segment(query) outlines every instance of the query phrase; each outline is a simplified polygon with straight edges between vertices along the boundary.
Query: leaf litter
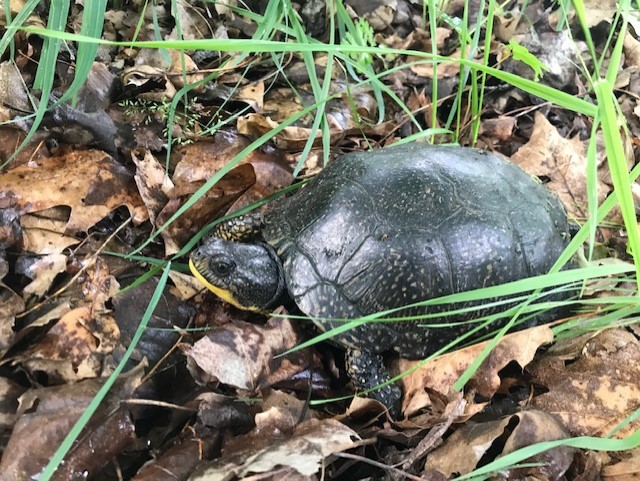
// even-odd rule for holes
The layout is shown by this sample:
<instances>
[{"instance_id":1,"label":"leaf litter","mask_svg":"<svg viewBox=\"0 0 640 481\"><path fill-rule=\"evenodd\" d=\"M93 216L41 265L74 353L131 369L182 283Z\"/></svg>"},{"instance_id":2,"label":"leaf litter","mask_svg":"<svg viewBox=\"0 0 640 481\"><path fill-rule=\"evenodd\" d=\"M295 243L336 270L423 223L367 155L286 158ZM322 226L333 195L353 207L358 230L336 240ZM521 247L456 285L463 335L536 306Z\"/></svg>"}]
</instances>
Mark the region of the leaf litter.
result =
<instances>
[{"instance_id":1,"label":"leaf litter","mask_svg":"<svg viewBox=\"0 0 640 481\"><path fill-rule=\"evenodd\" d=\"M297 52L277 64L267 55L250 55L233 68L223 62L240 58L237 53L159 50L101 45L88 79L75 101L51 108L34 138L0 170L0 419L3 430L0 474L9 481L37 476L126 350L154 294L157 276L145 277L157 260L174 256L209 222L269 196L292 184L294 169L302 167L301 179L322 169L324 145L334 153L386 145L418 131L404 112L386 98L385 117L378 123L379 97L371 86L352 87L354 72L334 70L326 106L327 136L313 130L316 112L299 114L316 101L306 65ZM638 420L612 431L638 410L640 350L638 326L619 327L554 341L552 328L542 326L504 336L461 392L451 387L484 348L482 343L442 355L402 378L404 419L391 420L380 403L350 394L341 351L328 342L282 355L315 333L285 310L267 321L225 305L203 290L177 265L128 367L61 465L54 479L420 479L443 479L471 472L519 448L539 442L580 435L623 437L638 430ZM510 158L557 193L579 223L588 218L585 151L591 134L591 121L494 80L488 84L476 145ZM433 40L422 22L422 9L411 2L353 2L345 6L366 36L366 44L430 52L432 43L449 61L418 64L381 76L387 87L409 107L423 128L448 126L445 112L459 90L460 64L452 60L470 55L480 62L482 52L461 49L456 24L463 14L462 2L450 2ZM497 17L489 54L502 70L535 79L576 96L586 96L588 83L574 64L586 45L569 37L567 29L555 31L560 18L538 2L508 5ZM181 38L249 38L257 23L228 5L178 2L175 14L166 2L155 2L152 23L140 22L140 3L126 2L126 9L106 11L103 38L115 40L179 38L173 14L179 16ZM504 479L627 479L640 473L639 449L609 453L559 447L526 460L527 465L500 472ZM21 57L0 63L0 119L15 123L0 127L0 158L9 159L31 126L33 78L43 45L19 31L13 41ZM637 24L624 37L624 62L616 80L618 101L630 128L630 148L639 148L640 118ZM255 139L295 116L300 117L239 163L152 242L146 242L206 182ZM324 2L305 2L298 11L308 33L322 40L327 33ZM603 252L626 258L616 210L597 234ZM595 28L612 20L616 4L586 4L586 23ZM193 89L167 128L171 102L186 82L199 81L216 71L215 80ZM73 55L59 62L52 104L73 81ZM419 59L386 55L357 57L366 68L382 69ZM596 164L599 202L613 191L603 155ZM618 295L630 291L628 284L592 284L590 295ZM462 109L460 143L472 142L469 111ZM327 73L327 55L314 56L319 80ZM28 25L46 25L46 8L29 16ZM417 365L403 359L390 363L398 374ZM435 84L441 116L430 115ZM70 18L79 23L84 7L73 4ZM141 245L140 260L122 258ZM314 139L309 157L300 156L310 137ZM11 1L12 18L26 4ZM472 17L481 14L474 5L467 13Z\"/></svg>"}]
</instances>

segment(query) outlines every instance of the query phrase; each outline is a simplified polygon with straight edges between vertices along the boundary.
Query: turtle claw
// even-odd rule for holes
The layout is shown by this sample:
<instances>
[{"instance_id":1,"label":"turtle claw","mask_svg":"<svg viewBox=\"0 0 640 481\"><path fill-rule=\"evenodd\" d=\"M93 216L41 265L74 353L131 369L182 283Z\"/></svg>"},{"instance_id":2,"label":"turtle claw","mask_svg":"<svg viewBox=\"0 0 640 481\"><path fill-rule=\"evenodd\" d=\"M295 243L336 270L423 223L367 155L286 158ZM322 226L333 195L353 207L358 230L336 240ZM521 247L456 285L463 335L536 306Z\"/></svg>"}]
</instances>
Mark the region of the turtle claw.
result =
<instances>
[{"instance_id":1,"label":"turtle claw","mask_svg":"<svg viewBox=\"0 0 640 481\"><path fill-rule=\"evenodd\" d=\"M379 387L382 384L390 380L391 376L384 365L382 354L358 349L350 348L346 350L346 367L349 375L358 390L362 390L369 391L368 396L382 403L388 410L392 418L398 418L401 413L402 390L397 385L392 383Z\"/></svg>"}]
</instances>

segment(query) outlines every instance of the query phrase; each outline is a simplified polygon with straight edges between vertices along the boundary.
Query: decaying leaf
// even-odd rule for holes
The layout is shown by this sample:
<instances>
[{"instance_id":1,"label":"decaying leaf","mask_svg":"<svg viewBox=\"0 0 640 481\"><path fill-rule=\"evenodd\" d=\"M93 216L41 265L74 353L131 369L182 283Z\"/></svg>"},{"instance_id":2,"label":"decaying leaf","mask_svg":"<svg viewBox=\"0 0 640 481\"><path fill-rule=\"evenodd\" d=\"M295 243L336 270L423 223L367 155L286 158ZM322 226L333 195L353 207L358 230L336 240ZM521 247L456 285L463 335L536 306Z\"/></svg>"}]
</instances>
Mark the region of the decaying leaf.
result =
<instances>
[{"instance_id":1,"label":"decaying leaf","mask_svg":"<svg viewBox=\"0 0 640 481\"><path fill-rule=\"evenodd\" d=\"M18 418L0 463L0 471L3 475L3 481L19 481L36 478L50 459L78 418L85 410L102 385L102 380L90 380L63 386L29 390L21 396ZM122 408L121 400L129 398L138 386L143 375L145 365L141 365L119 378L88 427L86 434L66 458L55 479L75 479L80 472L85 477L93 474L124 448L133 439L134 427L127 410Z\"/></svg>"},{"instance_id":2,"label":"decaying leaf","mask_svg":"<svg viewBox=\"0 0 640 481\"><path fill-rule=\"evenodd\" d=\"M183 215L162 232L167 254L174 253L200 229L205 225L230 210L234 211L259 199L266 197L291 184L291 170L277 151L268 152L257 150L243 158L239 164L227 174ZM211 177L223 167L249 143L246 138L217 136L213 142L199 142L176 150L175 156L179 159L172 178L175 187L168 192L169 200L158 217L157 224L161 225L199 188Z\"/></svg>"},{"instance_id":3,"label":"decaying leaf","mask_svg":"<svg viewBox=\"0 0 640 481\"><path fill-rule=\"evenodd\" d=\"M243 149L249 145L249 140L244 137L236 136L216 136L213 142L200 142L188 145L176 152L180 159L174 171L173 180L177 187L184 191L188 185L198 185L211 177ZM255 173L255 181L233 205L231 209L235 210L268 196L290 185L292 180L292 168L286 163L281 151L264 149L266 150L255 150L241 160L239 164L251 164Z\"/></svg>"},{"instance_id":4,"label":"decaying leaf","mask_svg":"<svg viewBox=\"0 0 640 481\"><path fill-rule=\"evenodd\" d=\"M629 415L638 409L640 397L640 343L634 335L622 328L606 330L597 334L558 342L544 355L530 366L529 370L537 383L544 385L549 391L533 398L532 404L535 408L557 415L574 435L606 436ZM640 423L636 420L617 433L616 436L623 437L638 429Z\"/></svg>"},{"instance_id":5,"label":"decaying leaf","mask_svg":"<svg viewBox=\"0 0 640 481\"><path fill-rule=\"evenodd\" d=\"M403 405L403 410L406 416L431 405L431 400L424 388L447 394L454 383L486 346L486 342L443 355L424 365L403 378L402 382L405 394ZM500 387L500 380L499 371L512 361L516 361L522 368L530 363L539 347L552 341L554 335L548 326L538 326L533 328L510 334L503 338L483 362L468 385L474 388L485 397L490 398ZM413 366L418 362L400 359L398 369L401 373Z\"/></svg>"},{"instance_id":6,"label":"decaying leaf","mask_svg":"<svg viewBox=\"0 0 640 481\"><path fill-rule=\"evenodd\" d=\"M640 448L635 448L630 450L615 454L615 456L621 458L616 462L602 468L601 474L603 481L623 481L637 479L640 475Z\"/></svg>"},{"instance_id":7,"label":"decaying leaf","mask_svg":"<svg viewBox=\"0 0 640 481\"><path fill-rule=\"evenodd\" d=\"M567 208L570 216L580 219L588 218L588 204L586 186L586 157L583 143L579 138L567 139L563 138L556 129L540 112L536 112L534 128L528 143L523 146L511 157L511 161L518 165L530 174L551 179L547 186L557 194ZM600 180L598 186L598 202L602 202L609 191L609 187Z\"/></svg>"},{"instance_id":8,"label":"decaying leaf","mask_svg":"<svg viewBox=\"0 0 640 481\"><path fill-rule=\"evenodd\" d=\"M147 208L151 222L154 224L158 214L166 204L170 193L173 188L173 184L167 175L164 168L151 153L148 149L139 148L132 150L131 155L133 161L136 165L136 171L134 178L141 196Z\"/></svg>"},{"instance_id":9,"label":"decaying leaf","mask_svg":"<svg viewBox=\"0 0 640 481\"><path fill-rule=\"evenodd\" d=\"M18 405L18 398L23 394L26 389L18 384L0 376L0 429L11 429L17 418L16 414Z\"/></svg>"},{"instance_id":10,"label":"decaying leaf","mask_svg":"<svg viewBox=\"0 0 640 481\"><path fill-rule=\"evenodd\" d=\"M83 379L97 377L102 371L102 359L114 349L120 339L120 334L117 324L111 315L93 313L89 307L79 307L68 312L48 331L43 340L38 343L24 355L19 357L21 364L32 372L38 371L45 372L53 379L59 379L65 382L73 382Z\"/></svg>"},{"instance_id":11,"label":"decaying leaf","mask_svg":"<svg viewBox=\"0 0 640 481\"><path fill-rule=\"evenodd\" d=\"M87 151L72 151L63 156L45 159L26 165L17 167L8 172L0 174L0 205L17 208L21 214L36 212L56 206L63 205L71 207L71 213L66 229L68 233L72 233L86 230L121 205L127 206L136 223L144 221L148 216L131 175L108 154L95 150Z\"/></svg>"},{"instance_id":12,"label":"decaying leaf","mask_svg":"<svg viewBox=\"0 0 640 481\"><path fill-rule=\"evenodd\" d=\"M25 214L20 217L20 223L23 229L23 246L25 251L42 255L61 254L66 248L79 243L79 240L71 236L65 235L68 217L68 208L63 207L49 209L32 214Z\"/></svg>"},{"instance_id":13,"label":"decaying leaf","mask_svg":"<svg viewBox=\"0 0 640 481\"><path fill-rule=\"evenodd\" d=\"M11 346L16 335L14 330L15 316L26 309L24 301L20 296L7 286L0 282L0 355L4 355Z\"/></svg>"},{"instance_id":14,"label":"decaying leaf","mask_svg":"<svg viewBox=\"0 0 640 481\"><path fill-rule=\"evenodd\" d=\"M49 255L34 257L22 257L16 264L16 272L26 276L33 281L23 288L23 295L26 298L33 296L41 297L48 291L57 275L66 270L67 256L60 254L51 254Z\"/></svg>"},{"instance_id":15,"label":"decaying leaf","mask_svg":"<svg viewBox=\"0 0 640 481\"><path fill-rule=\"evenodd\" d=\"M526 411L500 420L484 423L467 423L451 435L442 446L434 451L428 456L425 468L438 470L447 477L466 474L500 456L539 442L568 438L568 434L564 427L551 415L538 411ZM525 463L540 463L540 466L512 469L508 479L561 479L573 461L574 449L562 446L545 452L526 460Z\"/></svg>"},{"instance_id":16,"label":"decaying leaf","mask_svg":"<svg viewBox=\"0 0 640 481\"><path fill-rule=\"evenodd\" d=\"M247 440L244 449L233 452L227 452L223 457L200 470L189 479L193 481L202 481L214 479L245 479L249 473L267 473L278 468L288 467L305 476L311 476L320 470L322 464L331 454L355 447L354 439L360 438L354 431L335 420L328 419L320 421L312 419L297 426L295 430L291 436L284 436L276 432L263 433L260 440L255 439ZM245 447L252 444L251 448Z\"/></svg>"},{"instance_id":17,"label":"decaying leaf","mask_svg":"<svg viewBox=\"0 0 640 481\"><path fill-rule=\"evenodd\" d=\"M290 320L285 318L273 318L264 326L238 321L227 324L208 334L193 345L183 347L193 376L206 382L212 378L222 383L252 392L265 388L281 380L287 379L305 367L304 352L300 351L283 358L276 357L299 343L298 336ZM198 368L203 371L204 375L198 373Z\"/></svg>"},{"instance_id":18,"label":"decaying leaf","mask_svg":"<svg viewBox=\"0 0 640 481\"><path fill-rule=\"evenodd\" d=\"M138 361L146 358L153 365L160 361L178 341L180 337L179 329L186 328L195 308L183 302L181 297L176 294L176 290L166 285L161 301L157 306L148 322L148 328L142 336L132 359ZM121 334L121 342L125 347L130 343L149 304L157 286L157 279L153 278L144 283L120 292L112 298L115 317Z\"/></svg>"},{"instance_id":19,"label":"decaying leaf","mask_svg":"<svg viewBox=\"0 0 640 481\"><path fill-rule=\"evenodd\" d=\"M165 242L165 252L167 256L178 251L202 226L218 217L228 210L230 206L254 184L256 180L254 168L249 164L242 164L230 171L180 217L171 223L161 234ZM186 185L177 184L171 194L171 198L160 213L156 221L160 225L164 225L168 220L179 208L204 182L198 184L194 183Z\"/></svg>"}]
</instances>

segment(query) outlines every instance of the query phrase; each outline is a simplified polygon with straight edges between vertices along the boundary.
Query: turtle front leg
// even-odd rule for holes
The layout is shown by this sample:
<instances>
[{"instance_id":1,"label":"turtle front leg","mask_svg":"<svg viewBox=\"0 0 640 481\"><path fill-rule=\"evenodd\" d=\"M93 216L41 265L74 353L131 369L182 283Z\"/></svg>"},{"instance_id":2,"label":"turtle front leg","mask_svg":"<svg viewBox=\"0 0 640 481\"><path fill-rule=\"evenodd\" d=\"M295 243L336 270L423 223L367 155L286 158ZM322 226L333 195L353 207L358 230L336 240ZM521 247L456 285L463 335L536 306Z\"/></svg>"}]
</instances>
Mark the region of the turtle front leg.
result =
<instances>
[{"instance_id":1,"label":"turtle front leg","mask_svg":"<svg viewBox=\"0 0 640 481\"><path fill-rule=\"evenodd\" d=\"M354 383L357 389L366 390L372 389L389 380L391 377L384 364L382 354L368 351L351 348L347 348L346 353L346 366L348 374ZM401 389L396 384L390 384L373 390L367 394L385 405L393 418L397 418L400 414L402 395Z\"/></svg>"},{"instance_id":2,"label":"turtle front leg","mask_svg":"<svg viewBox=\"0 0 640 481\"><path fill-rule=\"evenodd\" d=\"M215 229L213 236L229 241L246 242L254 240L261 236L261 232L264 222L262 214L258 212L253 212L248 214L238 216L218 224Z\"/></svg>"}]
</instances>

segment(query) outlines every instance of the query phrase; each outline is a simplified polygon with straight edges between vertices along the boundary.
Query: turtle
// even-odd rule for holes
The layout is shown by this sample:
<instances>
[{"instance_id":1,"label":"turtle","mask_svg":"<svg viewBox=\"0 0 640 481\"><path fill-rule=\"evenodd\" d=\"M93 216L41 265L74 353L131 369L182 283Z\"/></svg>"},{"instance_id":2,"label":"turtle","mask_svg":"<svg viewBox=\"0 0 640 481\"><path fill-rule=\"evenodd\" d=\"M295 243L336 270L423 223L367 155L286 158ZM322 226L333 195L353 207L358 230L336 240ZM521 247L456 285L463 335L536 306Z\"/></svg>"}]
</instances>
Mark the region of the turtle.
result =
<instances>
[{"instance_id":1,"label":"turtle","mask_svg":"<svg viewBox=\"0 0 640 481\"><path fill-rule=\"evenodd\" d=\"M473 327L465 320L493 312L495 307L457 316L453 328L425 328L419 317L431 313L428 324L450 323L452 318L438 315L442 306L411 305L430 299L547 273L567 246L573 230L564 207L557 196L517 166L486 151L465 147L409 143L366 152L348 153L331 162L303 188L262 214L241 216L219 225L215 233L190 255L190 267L195 276L221 298L238 307L265 313L290 300L323 331L342 326L345 320L403 307L393 317L413 316L413 320L363 323L334 337L333 341L346 349L346 369L356 388L367 392L397 415L403 392L394 382L379 387L391 379L382 356L393 351L403 358L423 359ZM550 320L543 315L529 320L527 326Z\"/></svg>"}]
</instances>

